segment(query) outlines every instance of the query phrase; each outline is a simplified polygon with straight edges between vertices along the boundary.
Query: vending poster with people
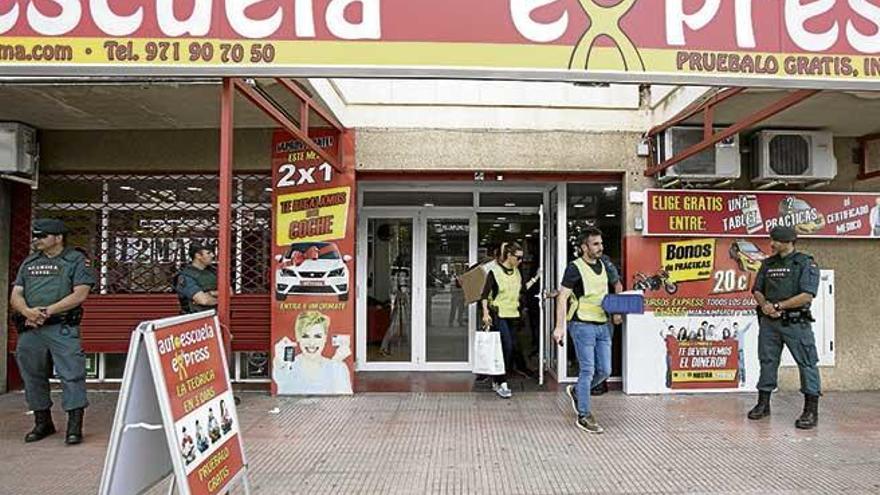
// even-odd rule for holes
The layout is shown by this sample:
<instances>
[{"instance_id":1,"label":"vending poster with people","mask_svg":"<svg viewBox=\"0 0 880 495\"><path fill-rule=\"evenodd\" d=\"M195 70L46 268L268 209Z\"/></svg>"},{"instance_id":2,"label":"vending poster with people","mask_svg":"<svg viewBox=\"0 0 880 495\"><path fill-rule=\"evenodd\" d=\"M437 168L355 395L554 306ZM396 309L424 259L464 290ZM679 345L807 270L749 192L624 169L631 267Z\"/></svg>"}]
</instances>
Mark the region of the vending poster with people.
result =
<instances>
[{"instance_id":1,"label":"vending poster with people","mask_svg":"<svg viewBox=\"0 0 880 495\"><path fill-rule=\"evenodd\" d=\"M768 240L758 239L711 237L699 238L631 237L627 243L628 287L644 291L645 314L627 316L625 359L640 365L630 367L623 381L626 393L666 393L686 391L725 391L754 390L758 375L756 303L751 293L754 278L764 259L771 254Z\"/></svg>"},{"instance_id":2,"label":"vending poster with people","mask_svg":"<svg viewBox=\"0 0 880 495\"><path fill-rule=\"evenodd\" d=\"M274 134L272 148L273 183L272 342L272 391L280 395L313 395L352 394L352 342L354 331L354 232L356 225L354 213L356 202L353 169L341 173L288 133L280 130ZM332 153L341 146L339 133L334 132L316 132L309 135L318 145Z\"/></svg>"}]
</instances>

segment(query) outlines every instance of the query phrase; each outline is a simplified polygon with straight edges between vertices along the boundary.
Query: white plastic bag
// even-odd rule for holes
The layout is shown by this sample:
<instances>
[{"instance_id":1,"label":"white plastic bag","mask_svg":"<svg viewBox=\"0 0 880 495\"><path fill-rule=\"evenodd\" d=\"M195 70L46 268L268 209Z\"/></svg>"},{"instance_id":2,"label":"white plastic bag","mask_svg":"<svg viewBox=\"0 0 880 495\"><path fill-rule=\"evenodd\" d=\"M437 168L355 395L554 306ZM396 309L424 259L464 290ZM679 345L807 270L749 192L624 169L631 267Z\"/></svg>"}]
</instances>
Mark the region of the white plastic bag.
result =
<instances>
[{"instance_id":1,"label":"white plastic bag","mask_svg":"<svg viewBox=\"0 0 880 495\"><path fill-rule=\"evenodd\" d=\"M475 332L474 361L473 373L484 375L504 375L505 369L500 332L480 331Z\"/></svg>"}]
</instances>

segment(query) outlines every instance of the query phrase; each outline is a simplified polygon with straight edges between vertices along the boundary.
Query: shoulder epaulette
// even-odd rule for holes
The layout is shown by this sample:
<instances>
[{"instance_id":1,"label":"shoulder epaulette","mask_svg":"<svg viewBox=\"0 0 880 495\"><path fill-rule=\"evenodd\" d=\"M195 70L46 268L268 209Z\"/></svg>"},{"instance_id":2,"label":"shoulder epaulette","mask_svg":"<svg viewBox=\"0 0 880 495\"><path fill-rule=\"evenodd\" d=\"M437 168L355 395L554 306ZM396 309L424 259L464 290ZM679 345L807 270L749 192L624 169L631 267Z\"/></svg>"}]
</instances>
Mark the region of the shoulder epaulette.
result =
<instances>
[{"instance_id":1,"label":"shoulder epaulette","mask_svg":"<svg viewBox=\"0 0 880 495\"><path fill-rule=\"evenodd\" d=\"M61 258L69 262L76 262L87 258L82 251L72 248L65 248L61 255Z\"/></svg>"},{"instance_id":2,"label":"shoulder epaulette","mask_svg":"<svg viewBox=\"0 0 880 495\"><path fill-rule=\"evenodd\" d=\"M37 252L32 253L25 258L22 263L22 264L26 264L40 257L43 254L39 251L35 251Z\"/></svg>"}]
</instances>

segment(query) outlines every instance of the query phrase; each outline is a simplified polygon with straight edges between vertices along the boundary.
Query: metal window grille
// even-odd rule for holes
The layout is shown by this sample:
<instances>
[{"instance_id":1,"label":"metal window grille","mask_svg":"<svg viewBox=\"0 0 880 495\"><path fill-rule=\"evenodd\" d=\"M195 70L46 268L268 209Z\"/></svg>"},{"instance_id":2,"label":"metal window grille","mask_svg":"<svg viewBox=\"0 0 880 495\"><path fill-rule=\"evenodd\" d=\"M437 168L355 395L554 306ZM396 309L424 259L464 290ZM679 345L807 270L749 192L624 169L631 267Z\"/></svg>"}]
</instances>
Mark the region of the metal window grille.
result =
<instances>
[{"instance_id":1,"label":"metal window grille","mask_svg":"<svg viewBox=\"0 0 880 495\"><path fill-rule=\"evenodd\" d=\"M171 291L173 277L188 261L188 248L193 241L216 247L218 223L218 177L213 175L180 174L176 175L85 174L77 175L42 175L40 188L32 198L34 218L47 216L63 219L68 227L68 244L83 249L90 257L98 278L97 294L161 293ZM235 294L268 294L271 232L271 178L267 173L234 176L234 188L231 277Z\"/></svg>"}]
</instances>

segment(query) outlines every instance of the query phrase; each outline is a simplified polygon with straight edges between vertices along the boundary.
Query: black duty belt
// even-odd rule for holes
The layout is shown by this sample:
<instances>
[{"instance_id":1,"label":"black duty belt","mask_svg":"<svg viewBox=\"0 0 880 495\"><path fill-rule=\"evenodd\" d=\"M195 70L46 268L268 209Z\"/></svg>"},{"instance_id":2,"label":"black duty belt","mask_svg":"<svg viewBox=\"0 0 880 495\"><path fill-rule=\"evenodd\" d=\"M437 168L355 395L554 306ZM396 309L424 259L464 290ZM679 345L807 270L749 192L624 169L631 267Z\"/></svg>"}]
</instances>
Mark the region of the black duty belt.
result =
<instances>
[{"instance_id":1,"label":"black duty belt","mask_svg":"<svg viewBox=\"0 0 880 495\"><path fill-rule=\"evenodd\" d=\"M79 325L81 322L84 314L82 307L78 307L72 309L61 315L54 315L46 319L41 326L58 325L56 324ZM16 314L11 318L20 332L24 332L35 328L36 327L26 326L27 320L22 314Z\"/></svg>"}]
</instances>

